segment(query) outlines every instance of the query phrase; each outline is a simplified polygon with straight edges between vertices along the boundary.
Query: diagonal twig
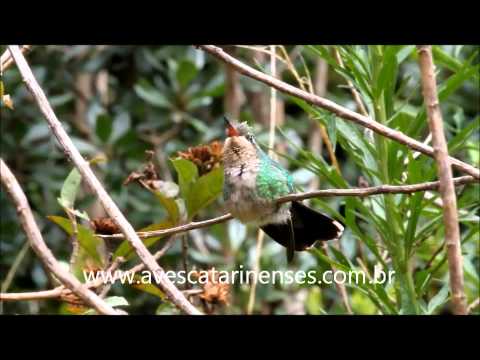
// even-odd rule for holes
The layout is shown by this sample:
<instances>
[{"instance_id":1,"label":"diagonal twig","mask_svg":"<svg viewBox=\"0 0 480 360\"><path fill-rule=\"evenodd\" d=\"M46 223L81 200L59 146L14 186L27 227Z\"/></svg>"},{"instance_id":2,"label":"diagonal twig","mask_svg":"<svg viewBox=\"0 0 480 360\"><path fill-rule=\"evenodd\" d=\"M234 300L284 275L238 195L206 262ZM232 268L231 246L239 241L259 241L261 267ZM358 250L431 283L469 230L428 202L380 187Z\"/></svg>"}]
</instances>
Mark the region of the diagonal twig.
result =
<instances>
[{"instance_id":1,"label":"diagonal twig","mask_svg":"<svg viewBox=\"0 0 480 360\"><path fill-rule=\"evenodd\" d=\"M443 217L445 228L445 241L449 270L453 310L455 314L463 315L468 314L464 290L463 269L463 261L461 251L460 235L457 211L457 204L451 166L451 160L448 155L448 146L445 138L443 126L443 121L438 99L435 75L435 69L430 45L421 45L417 47L424 100L425 105L427 109L428 121L431 133L435 159L437 164L437 171L440 183L439 190L443 204Z\"/></svg>"},{"instance_id":2,"label":"diagonal twig","mask_svg":"<svg viewBox=\"0 0 480 360\"><path fill-rule=\"evenodd\" d=\"M379 123L370 118L350 110L329 100L304 91L271 76L254 69L226 53L221 48L211 45L198 45L198 47L231 66L241 73L247 76L262 82L282 92L296 97L316 106L320 107L329 111L344 119L354 122L362 126L370 129L377 133L400 143L412 149L420 152L430 157L434 157L434 152L433 148L402 133ZM449 159L452 165L459 170L480 180L480 169L450 156Z\"/></svg>"},{"instance_id":3,"label":"diagonal twig","mask_svg":"<svg viewBox=\"0 0 480 360\"><path fill-rule=\"evenodd\" d=\"M41 233L36 223L27 199L15 177L3 160L0 158L0 169L1 181L5 189L9 194L16 207L20 220L22 226L33 249L45 265L58 279L62 283L84 301L102 314L113 315L118 315L119 313L83 284L69 272L63 269L43 240Z\"/></svg>"},{"instance_id":4,"label":"diagonal twig","mask_svg":"<svg viewBox=\"0 0 480 360\"><path fill-rule=\"evenodd\" d=\"M57 139L66 155L75 165L86 182L96 195L107 213L119 227L138 255L141 260L155 276L158 281L158 285L171 301L180 309L189 314L201 314L185 297L168 278L164 271L158 264L137 235L131 225L111 198L93 172L88 164L77 149L57 118L43 91L36 80L30 68L18 46L9 46L10 53L14 59L17 66L28 89L32 94L40 109L47 121L51 130Z\"/></svg>"}]
</instances>

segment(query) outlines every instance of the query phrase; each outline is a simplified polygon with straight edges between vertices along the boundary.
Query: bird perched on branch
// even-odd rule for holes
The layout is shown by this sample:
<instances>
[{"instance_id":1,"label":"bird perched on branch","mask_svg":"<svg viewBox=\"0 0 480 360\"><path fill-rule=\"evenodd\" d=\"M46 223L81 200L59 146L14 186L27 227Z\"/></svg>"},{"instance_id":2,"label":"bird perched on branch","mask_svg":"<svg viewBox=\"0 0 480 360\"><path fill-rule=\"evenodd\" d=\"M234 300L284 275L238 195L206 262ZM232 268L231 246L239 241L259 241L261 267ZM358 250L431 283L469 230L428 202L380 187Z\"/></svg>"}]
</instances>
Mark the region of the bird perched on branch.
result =
<instances>
[{"instance_id":1,"label":"bird perched on branch","mask_svg":"<svg viewBox=\"0 0 480 360\"><path fill-rule=\"evenodd\" d=\"M276 199L294 192L293 180L289 172L278 163L272 159L259 147L251 130L246 123L237 124L230 121L225 116L226 136L223 152L224 174L224 198L227 210L243 223L251 223L258 226L275 241L287 248L287 261L292 262L294 255L294 251L301 251L309 249L317 240L322 241L337 239L342 236L344 229L342 224L328 216L312 209L296 201L281 204L277 204Z\"/></svg>"}]
</instances>

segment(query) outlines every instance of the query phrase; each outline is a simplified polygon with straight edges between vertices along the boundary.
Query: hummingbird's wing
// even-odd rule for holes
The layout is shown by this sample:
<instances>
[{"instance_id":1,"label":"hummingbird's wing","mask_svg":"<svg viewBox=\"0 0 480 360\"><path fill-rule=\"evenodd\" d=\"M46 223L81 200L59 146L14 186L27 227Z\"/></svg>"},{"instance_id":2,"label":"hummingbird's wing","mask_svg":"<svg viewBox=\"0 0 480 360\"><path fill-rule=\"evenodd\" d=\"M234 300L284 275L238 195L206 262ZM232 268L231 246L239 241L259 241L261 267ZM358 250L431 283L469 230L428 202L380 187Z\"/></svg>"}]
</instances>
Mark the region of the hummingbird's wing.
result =
<instances>
[{"instance_id":1,"label":"hummingbird's wing","mask_svg":"<svg viewBox=\"0 0 480 360\"><path fill-rule=\"evenodd\" d=\"M279 197L284 196L294 191L293 180L289 172L263 152L264 151L259 150L260 164L256 180L256 190L259 197L270 200L273 200Z\"/></svg>"},{"instance_id":2,"label":"hummingbird's wing","mask_svg":"<svg viewBox=\"0 0 480 360\"><path fill-rule=\"evenodd\" d=\"M317 241L323 241L332 240L340 238L343 233L344 229L343 225L338 222L327 215L319 212L304 205L299 202L292 202L291 210L291 222L280 224L268 224L261 227L263 231L267 234L274 240L288 249L292 241L291 230L293 225L294 250L299 251L307 250Z\"/></svg>"},{"instance_id":3,"label":"hummingbird's wing","mask_svg":"<svg viewBox=\"0 0 480 360\"><path fill-rule=\"evenodd\" d=\"M291 208L292 220L294 228L296 240L296 247L305 249L311 247L316 240L325 241L339 239L342 235L345 227L339 222L324 213L317 211L297 201L293 201Z\"/></svg>"},{"instance_id":4,"label":"hummingbird's wing","mask_svg":"<svg viewBox=\"0 0 480 360\"><path fill-rule=\"evenodd\" d=\"M295 248L295 236L292 218L289 218L288 222L290 238L287 240L289 240L287 244L287 262L290 263L293 261Z\"/></svg>"}]
</instances>

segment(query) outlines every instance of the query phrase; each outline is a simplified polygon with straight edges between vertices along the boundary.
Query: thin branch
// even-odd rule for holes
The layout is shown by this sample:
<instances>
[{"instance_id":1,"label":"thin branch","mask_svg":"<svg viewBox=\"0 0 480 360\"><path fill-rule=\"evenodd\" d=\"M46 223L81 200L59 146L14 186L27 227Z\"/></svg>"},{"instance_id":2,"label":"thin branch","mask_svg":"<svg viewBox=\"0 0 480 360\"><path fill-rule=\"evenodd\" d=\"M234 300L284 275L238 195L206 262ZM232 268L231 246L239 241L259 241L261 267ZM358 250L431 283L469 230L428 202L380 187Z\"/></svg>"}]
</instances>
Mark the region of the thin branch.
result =
<instances>
[{"instance_id":1,"label":"thin branch","mask_svg":"<svg viewBox=\"0 0 480 360\"><path fill-rule=\"evenodd\" d=\"M153 257L157 260L166 254L166 253L177 239L177 237L176 236L172 236L163 246L163 247L154 254ZM140 271L144 269L145 268L145 264L141 263L137 265L128 270L129 273L135 273Z\"/></svg>"},{"instance_id":2,"label":"thin branch","mask_svg":"<svg viewBox=\"0 0 480 360\"><path fill-rule=\"evenodd\" d=\"M439 187L440 181L434 181L432 182L428 182L409 185L381 185L372 187L345 189L334 189L318 190L310 192L300 193L288 195L278 199L277 202L282 203L290 201L297 201L310 198L321 197L344 196L369 196L383 194L406 194L429 190L435 190ZM454 178L454 182L456 186L464 185L469 183L478 182L478 180L470 176L463 176L461 177Z\"/></svg>"},{"instance_id":3,"label":"thin branch","mask_svg":"<svg viewBox=\"0 0 480 360\"><path fill-rule=\"evenodd\" d=\"M13 174L1 158L0 160L0 169L1 181L5 189L9 194L16 208L22 226L33 249L45 265L58 279L62 283L85 302L93 307L101 314L118 315L119 313L106 303L97 295L86 287L76 278L70 273L64 270L45 243L35 220L27 199L19 184Z\"/></svg>"},{"instance_id":4,"label":"thin branch","mask_svg":"<svg viewBox=\"0 0 480 360\"><path fill-rule=\"evenodd\" d=\"M468 314L464 290L463 269L463 260L461 252L461 247L459 226L457 212L457 206L455 190L452 173L451 164L448 154L448 146L445 138L443 126L443 121L438 99L435 75L435 69L432 56L431 46L425 45L417 47L424 100L425 105L427 109L428 121L431 133L435 159L437 163L437 172L440 183L439 190L443 203L443 216L445 228L445 238L448 260L452 298L453 312L456 314L463 315Z\"/></svg>"},{"instance_id":5,"label":"thin branch","mask_svg":"<svg viewBox=\"0 0 480 360\"><path fill-rule=\"evenodd\" d=\"M438 181L409 185L382 185L373 187L345 189L328 189L288 195L277 199L278 204L291 201L298 201L312 198L338 196L369 196L388 193L392 194L399 193L407 194L417 192L429 190L436 190L439 185ZM224 215L204 221L193 222L176 227L163 230L158 230L147 232L138 232L137 235L141 238L148 238L175 234L200 228L208 227L212 225L224 222L233 218L232 214L224 214ZM477 182L479 181L470 176L453 178L456 186ZM104 235L97 234L97 236L107 239L123 239L125 235L121 234Z\"/></svg>"},{"instance_id":6,"label":"thin branch","mask_svg":"<svg viewBox=\"0 0 480 360\"><path fill-rule=\"evenodd\" d=\"M28 251L30 247L28 241L26 241L17 255L11 267L6 276L4 281L1 286L1 292L6 292L10 286L11 283L20 265Z\"/></svg>"},{"instance_id":7,"label":"thin branch","mask_svg":"<svg viewBox=\"0 0 480 360\"><path fill-rule=\"evenodd\" d=\"M195 222L191 222L187 224L163 230L158 230L147 232L138 232L137 234L141 239L159 236L169 235L176 234L188 231L194 229L208 227L215 224L224 222L233 218L232 214L224 214L224 215L214 218L208 220ZM105 235L97 234L96 236L106 239L124 239L124 235L120 233L109 235Z\"/></svg>"},{"instance_id":8,"label":"thin branch","mask_svg":"<svg viewBox=\"0 0 480 360\"><path fill-rule=\"evenodd\" d=\"M181 292L186 296L190 296L197 295L204 293L204 290L200 289L188 289L190 290L185 290Z\"/></svg>"},{"instance_id":9,"label":"thin branch","mask_svg":"<svg viewBox=\"0 0 480 360\"><path fill-rule=\"evenodd\" d=\"M25 83L27 87L32 94L40 109L47 121L51 130L57 139L66 155L73 163L79 171L83 178L96 195L107 213L119 227L138 255L141 260L158 279L158 285L171 301L180 309L189 314L201 314L185 297L168 278L163 270L158 264L137 235L131 224L130 224L106 191L76 147L64 129L56 116L43 91L36 80L29 66L17 45L8 47L15 61Z\"/></svg>"},{"instance_id":10,"label":"thin branch","mask_svg":"<svg viewBox=\"0 0 480 360\"><path fill-rule=\"evenodd\" d=\"M0 293L0 301L19 301L40 300L44 300L49 299L56 298L60 297L65 288L66 287L60 286L50 290L32 292L14 293Z\"/></svg>"},{"instance_id":11,"label":"thin branch","mask_svg":"<svg viewBox=\"0 0 480 360\"><path fill-rule=\"evenodd\" d=\"M431 157L435 156L433 148L408 136L401 132L390 128L377 122L370 118L357 113L326 99L304 91L252 68L224 52L221 48L211 45L199 45L198 47L214 56L233 67L242 74L262 82L282 92L299 98L309 103L327 110L344 119L349 120L372 130L381 135L396 141L404 145ZM480 180L480 169L452 157L449 157L451 163L458 169Z\"/></svg>"},{"instance_id":12,"label":"thin branch","mask_svg":"<svg viewBox=\"0 0 480 360\"><path fill-rule=\"evenodd\" d=\"M122 264L126 261L124 257L120 256L118 258L117 256L107 270L107 273L109 273L113 274L120 266ZM102 284L105 286L101 286L98 290L99 292L99 296L104 299L110 290L113 284Z\"/></svg>"},{"instance_id":13,"label":"thin branch","mask_svg":"<svg viewBox=\"0 0 480 360\"><path fill-rule=\"evenodd\" d=\"M445 246L445 242L442 242L442 243L434 252L430 258L427 262L423 270L425 270L429 269L432 265L434 261L444 248Z\"/></svg>"},{"instance_id":14,"label":"thin branch","mask_svg":"<svg viewBox=\"0 0 480 360\"><path fill-rule=\"evenodd\" d=\"M188 241L187 237L188 233L184 233L182 236L181 241L182 242L181 246L182 248L181 252L183 271L184 269L185 274L188 274ZM190 289L190 285L191 285L187 280L185 283L185 289L188 290Z\"/></svg>"}]
</instances>

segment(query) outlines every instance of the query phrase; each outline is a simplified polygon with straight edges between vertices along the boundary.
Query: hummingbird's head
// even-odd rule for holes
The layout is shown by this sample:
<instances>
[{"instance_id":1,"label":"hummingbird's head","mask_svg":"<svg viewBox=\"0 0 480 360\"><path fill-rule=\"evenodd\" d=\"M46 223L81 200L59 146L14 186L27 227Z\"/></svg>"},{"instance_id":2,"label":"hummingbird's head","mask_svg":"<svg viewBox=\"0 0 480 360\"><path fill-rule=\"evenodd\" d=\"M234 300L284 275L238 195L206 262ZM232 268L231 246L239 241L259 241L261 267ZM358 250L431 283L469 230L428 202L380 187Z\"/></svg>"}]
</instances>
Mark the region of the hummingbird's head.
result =
<instances>
[{"instance_id":1,"label":"hummingbird's head","mask_svg":"<svg viewBox=\"0 0 480 360\"><path fill-rule=\"evenodd\" d=\"M257 156L257 146L252 131L246 122L240 123L232 122L225 117L224 116L227 137L224 144L224 163L234 165L237 163L243 162L255 159Z\"/></svg>"}]
</instances>

